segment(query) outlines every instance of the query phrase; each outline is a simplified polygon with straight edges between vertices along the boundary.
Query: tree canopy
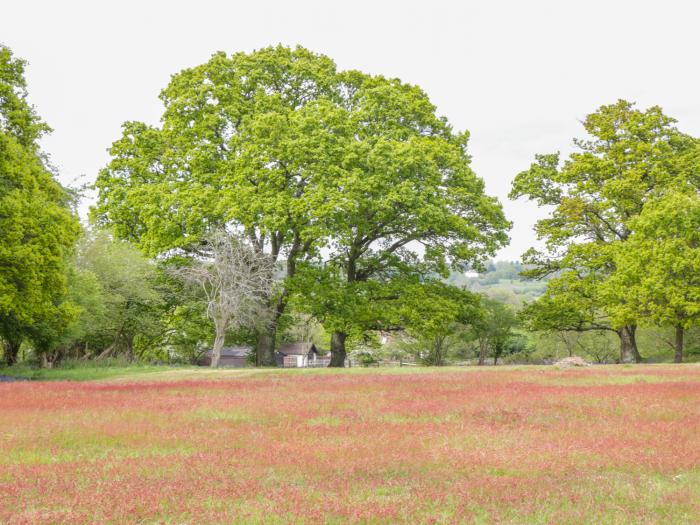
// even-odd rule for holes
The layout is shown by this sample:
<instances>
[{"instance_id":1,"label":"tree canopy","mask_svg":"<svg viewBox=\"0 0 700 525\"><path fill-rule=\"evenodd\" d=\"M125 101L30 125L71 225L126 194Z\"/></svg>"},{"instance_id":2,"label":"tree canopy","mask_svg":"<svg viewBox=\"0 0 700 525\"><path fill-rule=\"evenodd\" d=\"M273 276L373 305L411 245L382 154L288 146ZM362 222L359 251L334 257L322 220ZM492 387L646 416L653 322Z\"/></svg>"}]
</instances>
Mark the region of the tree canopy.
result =
<instances>
[{"instance_id":1,"label":"tree canopy","mask_svg":"<svg viewBox=\"0 0 700 525\"><path fill-rule=\"evenodd\" d=\"M639 319L659 325L670 325L676 327L676 361L681 363L683 354L683 332L700 321L700 198L696 190L681 187L647 202L639 216L631 222L632 233L627 242L614 252L616 271L605 284L606 301L612 305L610 309L612 318L619 324L631 319Z\"/></svg>"},{"instance_id":2,"label":"tree canopy","mask_svg":"<svg viewBox=\"0 0 700 525\"><path fill-rule=\"evenodd\" d=\"M581 330L602 328L617 331L621 341L621 361L640 360L634 337L638 318L634 315L623 321L618 317L611 317L612 306L601 288L617 269L614 253L624 248L633 232L633 219L639 215L647 201L678 185L699 186L700 173L697 169L698 141L676 130L673 119L664 115L658 106L642 111L634 108L633 104L621 100L614 104L601 107L585 119L583 125L590 138L573 140L577 150L561 165L559 154L539 155L529 169L517 175L513 183L511 198L526 197L541 205L554 207L550 216L537 222L536 231L539 238L545 241L544 251L530 250L524 255L523 262L535 266L525 274L534 277L555 274L548 284L547 294L529 310L535 326Z\"/></svg>"},{"instance_id":3,"label":"tree canopy","mask_svg":"<svg viewBox=\"0 0 700 525\"><path fill-rule=\"evenodd\" d=\"M449 264L476 263L506 243L508 224L497 201L485 194L483 182L470 170L466 132L455 133L445 119L435 115L435 108L421 89L395 80L354 71L338 72L332 60L299 47L292 49L280 46L245 54L215 54L208 63L176 74L160 96L166 106L160 128L134 122L125 123L123 136L111 147L112 161L98 176L99 201L93 215L100 224L109 225L118 236L131 239L153 255L193 251L206 233L224 225L237 229L257 248L270 254L273 260L285 260L285 279L295 278L299 261L313 262L317 268L322 258L331 261L323 282L366 283L373 279L372 288L393 280L394 295L402 274L425 275L445 272ZM348 293L361 298L365 284L335 285L331 288L348 302ZM285 310L289 288L285 285L276 300L277 317ZM272 364L269 344L259 351L259 364ZM350 318L364 317L358 310ZM274 328L267 338L274 341Z\"/></svg>"},{"instance_id":4,"label":"tree canopy","mask_svg":"<svg viewBox=\"0 0 700 525\"><path fill-rule=\"evenodd\" d=\"M5 344L5 361L14 363L21 340L28 336L31 329L35 336L38 326L63 324L62 320L70 316L70 309L59 305L65 292L65 264L79 233L79 222L71 209L69 195L56 180L39 148L37 140L50 129L40 120L32 106L28 103L24 72L25 62L14 57L8 48L0 46L0 334Z\"/></svg>"}]
</instances>

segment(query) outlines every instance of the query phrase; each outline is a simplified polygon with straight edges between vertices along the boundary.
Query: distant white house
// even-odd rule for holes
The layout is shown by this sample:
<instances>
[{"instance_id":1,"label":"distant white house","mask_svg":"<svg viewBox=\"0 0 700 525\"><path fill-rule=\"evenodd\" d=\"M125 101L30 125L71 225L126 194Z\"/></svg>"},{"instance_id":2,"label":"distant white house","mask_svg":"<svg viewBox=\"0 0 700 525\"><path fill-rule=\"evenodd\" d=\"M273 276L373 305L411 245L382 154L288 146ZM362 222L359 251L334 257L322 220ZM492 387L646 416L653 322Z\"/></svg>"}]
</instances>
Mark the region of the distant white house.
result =
<instances>
[{"instance_id":1,"label":"distant white house","mask_svg":"<svg viewBox=\"0 0 700 525\"><path fill-rule=\"evenodd\" d=\"M276 353L276 362L278 367L291 368L314 367L321 367L330 365L330 355L321 356L313 343L309 342L299 342L295 343L290 343L282 344Z\"/></svg>"}]
</instances>

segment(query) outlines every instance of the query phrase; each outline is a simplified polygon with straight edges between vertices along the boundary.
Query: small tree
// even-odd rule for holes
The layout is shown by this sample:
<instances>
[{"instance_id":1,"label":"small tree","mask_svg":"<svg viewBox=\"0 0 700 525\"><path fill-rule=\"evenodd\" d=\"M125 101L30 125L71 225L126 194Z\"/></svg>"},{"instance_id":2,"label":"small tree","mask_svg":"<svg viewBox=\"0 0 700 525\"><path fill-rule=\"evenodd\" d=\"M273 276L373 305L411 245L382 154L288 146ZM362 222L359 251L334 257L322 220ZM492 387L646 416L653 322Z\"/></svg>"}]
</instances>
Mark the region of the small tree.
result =
<instances>
[{"instance_id":1,"label":"small tree","mask_svg":"<svg viewBox=\"0 0 700 525\"><path fill-rule=\"evenodd\" d=\"M219 366L221 351L225 341L226 332L231 329L259 327L270 319L269 300L273 284L273 260L258 249L247 244L239 237L222 230L218 230L207 238L201 251L205 258L196 261L190 266L177 269L173 272L187 284L198 288L203 292L207 305L207 316L213 321L215 328L215 336L212 354L211 366L215 368Z\"/></svg>"},{"instance_id":2,"label":"small tree","mask_svg":"<svg viewBox=\"0 0 700 525\"><path fill-rule=\"evenodd\" d=\"M410 339L406 343L406 349L418 356L424 365L439 366L446 364L446 358L463 343L467 327L479 321L481 312L481 302L479 296L466 290L434 281L429 281L416 288L406 302L406 332Z\"/></svg>"},{"instance_id":3,"label":"small tree","mask_svg":"<svg viewBox=\"0 0 700 525\"><path fill-rule=\"evenodd\" d=\"M472 332L479 345L479 365L484 366L489 348L496 366L499 359L505 352L509 343L515 335L513 331L518 321L514 311L509 305L483 297L482 302L482 312L481 317L472 323Z\"/></svg>"}]
</instances>

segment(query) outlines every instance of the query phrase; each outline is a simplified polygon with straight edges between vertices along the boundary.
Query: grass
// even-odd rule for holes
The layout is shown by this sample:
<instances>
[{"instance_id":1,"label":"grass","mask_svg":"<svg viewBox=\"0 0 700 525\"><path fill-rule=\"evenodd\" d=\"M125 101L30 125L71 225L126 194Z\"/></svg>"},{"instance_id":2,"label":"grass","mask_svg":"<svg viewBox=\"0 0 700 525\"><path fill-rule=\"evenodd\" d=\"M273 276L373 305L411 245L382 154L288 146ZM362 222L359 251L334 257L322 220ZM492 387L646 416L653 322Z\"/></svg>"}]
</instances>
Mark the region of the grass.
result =
<instances>
[{"instance_id":1,"label":"grass","mask_svg":"<svg viewBox=\"0 0 700 525\"><path fill-rule=\"evenodd\" d=\"M62 377L59 370L46 371L51 379L99 379L95 381L24 382L0 384L0 523L596 523L700 523L700 365L642 365L560 370L549 367L351 369L347 370L212 370L194 368L113 370L110 378L93 370Z\"/></svg>"},{"instance_id":2,"label":"grass","mask_svg":"<svg viewBox=\"0 0 700 525\"><path fill-rule=\"evenodd\" d=\"M119 366L97 366L92 363L79 366L63 366L51 369L25 365L18 365L10 367L0 368L0 375L25 378L46 381L82 381L101 380L119 377L129 377L146 374L161 373L165 370L163 366L127 365Z\"/></svg>"}]
</instances>

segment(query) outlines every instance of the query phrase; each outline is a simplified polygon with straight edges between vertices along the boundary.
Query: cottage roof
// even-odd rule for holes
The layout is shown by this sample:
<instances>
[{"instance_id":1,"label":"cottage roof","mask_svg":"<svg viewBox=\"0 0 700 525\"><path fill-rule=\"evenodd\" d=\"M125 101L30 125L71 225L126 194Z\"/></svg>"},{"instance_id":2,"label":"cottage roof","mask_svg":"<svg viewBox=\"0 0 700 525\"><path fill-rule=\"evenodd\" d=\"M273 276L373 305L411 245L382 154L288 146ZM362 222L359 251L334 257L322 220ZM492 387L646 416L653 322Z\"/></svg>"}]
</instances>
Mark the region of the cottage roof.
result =
<instances>
[{"instance_id":1,"label":"cottage roof","mask_svg":"<svg viewBox=\"0 0 700 525\"><path fill-rule=\"evenodd\" d=\"M221 351L221 357L246 357L252 351L252 347L243 345L223 347ZM211 357L213 353L213 349L210 349L205 352L206 357Z\"/></svg>"},{"instance_id":2,"label":"cottage roof","mask_svg":"<svg viewBox=\"0 0 700 525\"><path fill-rule=\"evenodd\" d=\"M285 355L306 355L312 352L318 352L314 344L310 342L297 342L295 343L286 343L281 345L278 350L279 353Z\"/></svg>"}]
</instances>

